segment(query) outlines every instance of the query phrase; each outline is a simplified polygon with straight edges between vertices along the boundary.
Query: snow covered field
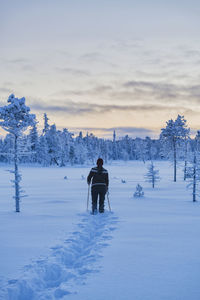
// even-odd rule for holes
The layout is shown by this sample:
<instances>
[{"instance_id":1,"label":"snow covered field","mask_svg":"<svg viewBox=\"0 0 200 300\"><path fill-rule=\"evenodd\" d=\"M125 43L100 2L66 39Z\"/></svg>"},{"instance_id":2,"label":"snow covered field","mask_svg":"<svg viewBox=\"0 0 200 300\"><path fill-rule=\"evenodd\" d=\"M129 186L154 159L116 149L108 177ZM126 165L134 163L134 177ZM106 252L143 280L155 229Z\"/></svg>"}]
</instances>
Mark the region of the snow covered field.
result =
<instances>
[{"instance_id":1,"label":"snow covered field","mask_svg":"<svg viewBox=\"0 0 200 300\"><path fill-rule=\"evenodd\" d=\"M110 176L110 199L113 212L109 214L108 209L104 215L93 216L86 212L87 188L86 180L81 179L82 175L87 176L90 167L45 168L37 167L20 167L23 176L22 185L29 197L22 199L20 215L14 212L13 189L10 182L12 175L5 171L9 166L0 166L0 197L1 201L0 210L0 283L1 287L0 299L37 300L65 299L78 300L175 300L200 300L199 278L200 274L200 207L199 203L192 203L191 191L187 190L181 169L178 172L178 181L174 184L172 168L168 162L156 162L155 165L160 171L161 180L153 191L150 184L144 181L144 176L147 172L146 165L141 162L119 162L104 166L108 169ZM138 182L144 187L145 197L138 199L132 197ZM120 179L124 179L127 183L122 183Z\"/></svg>"}]
</instances>

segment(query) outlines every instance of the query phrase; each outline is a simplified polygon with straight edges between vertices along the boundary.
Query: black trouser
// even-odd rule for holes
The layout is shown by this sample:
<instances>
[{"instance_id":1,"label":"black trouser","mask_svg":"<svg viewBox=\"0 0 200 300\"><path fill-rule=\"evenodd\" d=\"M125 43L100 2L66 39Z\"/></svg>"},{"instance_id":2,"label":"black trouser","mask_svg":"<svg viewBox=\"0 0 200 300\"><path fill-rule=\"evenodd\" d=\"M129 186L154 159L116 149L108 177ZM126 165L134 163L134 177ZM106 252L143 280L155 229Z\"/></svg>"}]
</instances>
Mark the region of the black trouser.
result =
<instances>
[{"instance_id":1,"label":"black trouser","mask_svg":"<svg viewBox=\"0 0 200 300\"><path fill-rule=\"evenodd\" d=\"M98 195L99 197L99 212L102 213L104 212L104 203L106 191L107 190L105 185L94 185L91 190L92 196L92 211L94 214L97 210L97 205Z\"/></svg>"}]
</instances>

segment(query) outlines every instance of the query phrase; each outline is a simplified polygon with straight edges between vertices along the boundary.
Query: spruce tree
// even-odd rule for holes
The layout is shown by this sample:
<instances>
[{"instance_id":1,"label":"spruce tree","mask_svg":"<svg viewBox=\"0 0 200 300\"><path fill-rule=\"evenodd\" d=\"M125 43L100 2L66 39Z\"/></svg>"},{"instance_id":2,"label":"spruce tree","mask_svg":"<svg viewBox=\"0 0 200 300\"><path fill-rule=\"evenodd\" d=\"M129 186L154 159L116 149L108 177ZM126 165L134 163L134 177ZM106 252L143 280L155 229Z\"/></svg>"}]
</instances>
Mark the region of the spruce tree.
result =
<instances>
[{"instance_id":1,"label":"spruce tree","mask_svg":"<svg viewBox=\"0 0 200 300\"><path fill-rule=\"evenodd\" d=\"M171 154L172 154L172 158L174 166L174 182L176 182L177 176L177 156L178 148L180 141L186 139L184 138L189 137L189 134L190 130L187 126L186 121L183 116L178 115L177 119L174 122L172 119L166 122L166 127L161 129L161 133L160 137L163 144L164 150Z\"/></svg>"},{"instance_id":2,"label":"spruce tree","mask_svg":"<svg viewBox=\"0 0 200 300\"><path fill-rule=\"evenodd\" d=\"M194 140L193 147L193 152L192 150L189 154L189 165L187 166L186 173L186 178L189 179L190 183L187 187L191 188L192 186L192 196L193 202L196 202L197 200L197 196L199 196L197 189L198 185L199 180L200 182L200 154L199 150L200 146L200 137L199 130Z\"/></svg>"},{"instance_id":3,"label":"spruce tree","mask_svg":"<svg viewBox=\"0 0 200 300\"><path fill-rule=\"evenodd\" d=\"M48 131L50 127L50 125L48 123L49 118L48 118L46 113L45 112L43 117L44 121L44 125L43 134L46 134Z\"/></svg>"},{"instance_id":4,"label":"spruce tree","mask_svg":"<svg viewBox=\"0 0 200 300\"><path fill-rule=\"evenodd\" d=\"M159 174L159 170L156 170L152 161L151 163L148 167L148 171L146 175L145 174L146 181L152 184L152 188L154 188L157 181L158 182L160 179Z\"/></svg>"}]
</instances>

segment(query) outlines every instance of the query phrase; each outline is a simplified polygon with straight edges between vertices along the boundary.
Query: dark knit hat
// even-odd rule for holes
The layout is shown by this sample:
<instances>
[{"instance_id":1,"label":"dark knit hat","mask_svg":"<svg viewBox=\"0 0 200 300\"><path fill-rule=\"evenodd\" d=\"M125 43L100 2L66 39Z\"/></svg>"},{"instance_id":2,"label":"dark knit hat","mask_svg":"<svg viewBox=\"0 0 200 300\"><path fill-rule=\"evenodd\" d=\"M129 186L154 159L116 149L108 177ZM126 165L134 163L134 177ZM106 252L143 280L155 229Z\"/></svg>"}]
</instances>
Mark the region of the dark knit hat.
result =
<instances>
[{"instance_id":1,"label":"dark knit hat","mask_svg":"<svg viewBox=\"0 0 200 300\"><path fill-rule=\"evenodd\" d=\"M102 158L98 158L97 162L97 166L103 166L103 159Z\"/></svg>"}]
</instances>

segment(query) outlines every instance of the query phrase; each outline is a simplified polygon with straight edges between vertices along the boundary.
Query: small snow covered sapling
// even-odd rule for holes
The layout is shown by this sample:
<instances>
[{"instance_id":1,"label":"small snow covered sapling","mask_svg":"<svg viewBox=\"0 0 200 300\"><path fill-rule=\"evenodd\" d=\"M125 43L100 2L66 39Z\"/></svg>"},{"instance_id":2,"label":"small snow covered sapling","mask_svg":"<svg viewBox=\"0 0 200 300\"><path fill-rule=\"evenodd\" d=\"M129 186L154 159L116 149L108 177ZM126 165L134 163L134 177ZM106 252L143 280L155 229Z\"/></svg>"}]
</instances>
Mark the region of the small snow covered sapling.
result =
<instances>
[{"instance_id":1,"label":"small snow covered sapling","mask_svg":"<svg viewBox=\"0 0 200 300\"><path fill-rule=\"evenodd\" d=\"M159 174L159 170L156 170L153 163L152 161L151 163L148 167L148 171L146 175L145 174L146 182L148 182L152 184L152 188L156 187L155 186L155 183L159 181L160 179Z\"/></svg>"},{"instance_id":2,"label":"small snow covered sapling","mask_svg":"<svg viewBox=\"0 0 200 300\"><path fill-rule=\"evenodd\" d=\"M135 194L134 192L134 197L137 198L143 197L144 195L143 189L141 185L139 184L137 184Z\"/></svg>"},{"instance_id":3,"label":"small snow covered sapling","mask_svg":"<svg viewBox=\"0 0 200 300\"><path fill-rule=\"evenodd\" d=\"M0 108L0 126L5 130L14 136L14 171L12 171L15 175L14 185L15 189L15 196L16 212L20 212L20 206L19 204L20 200L20 196L21 189L19 183L21 180L21 175L19 174L18 165L19 150L18 143L23 131L24 131L30 126L34 126L36 122L34 114L30 114L30 108L25 105L25 98L16 99L13 94L9 96L8 101L8 105Z\"/></svg>"}]
</instances>

